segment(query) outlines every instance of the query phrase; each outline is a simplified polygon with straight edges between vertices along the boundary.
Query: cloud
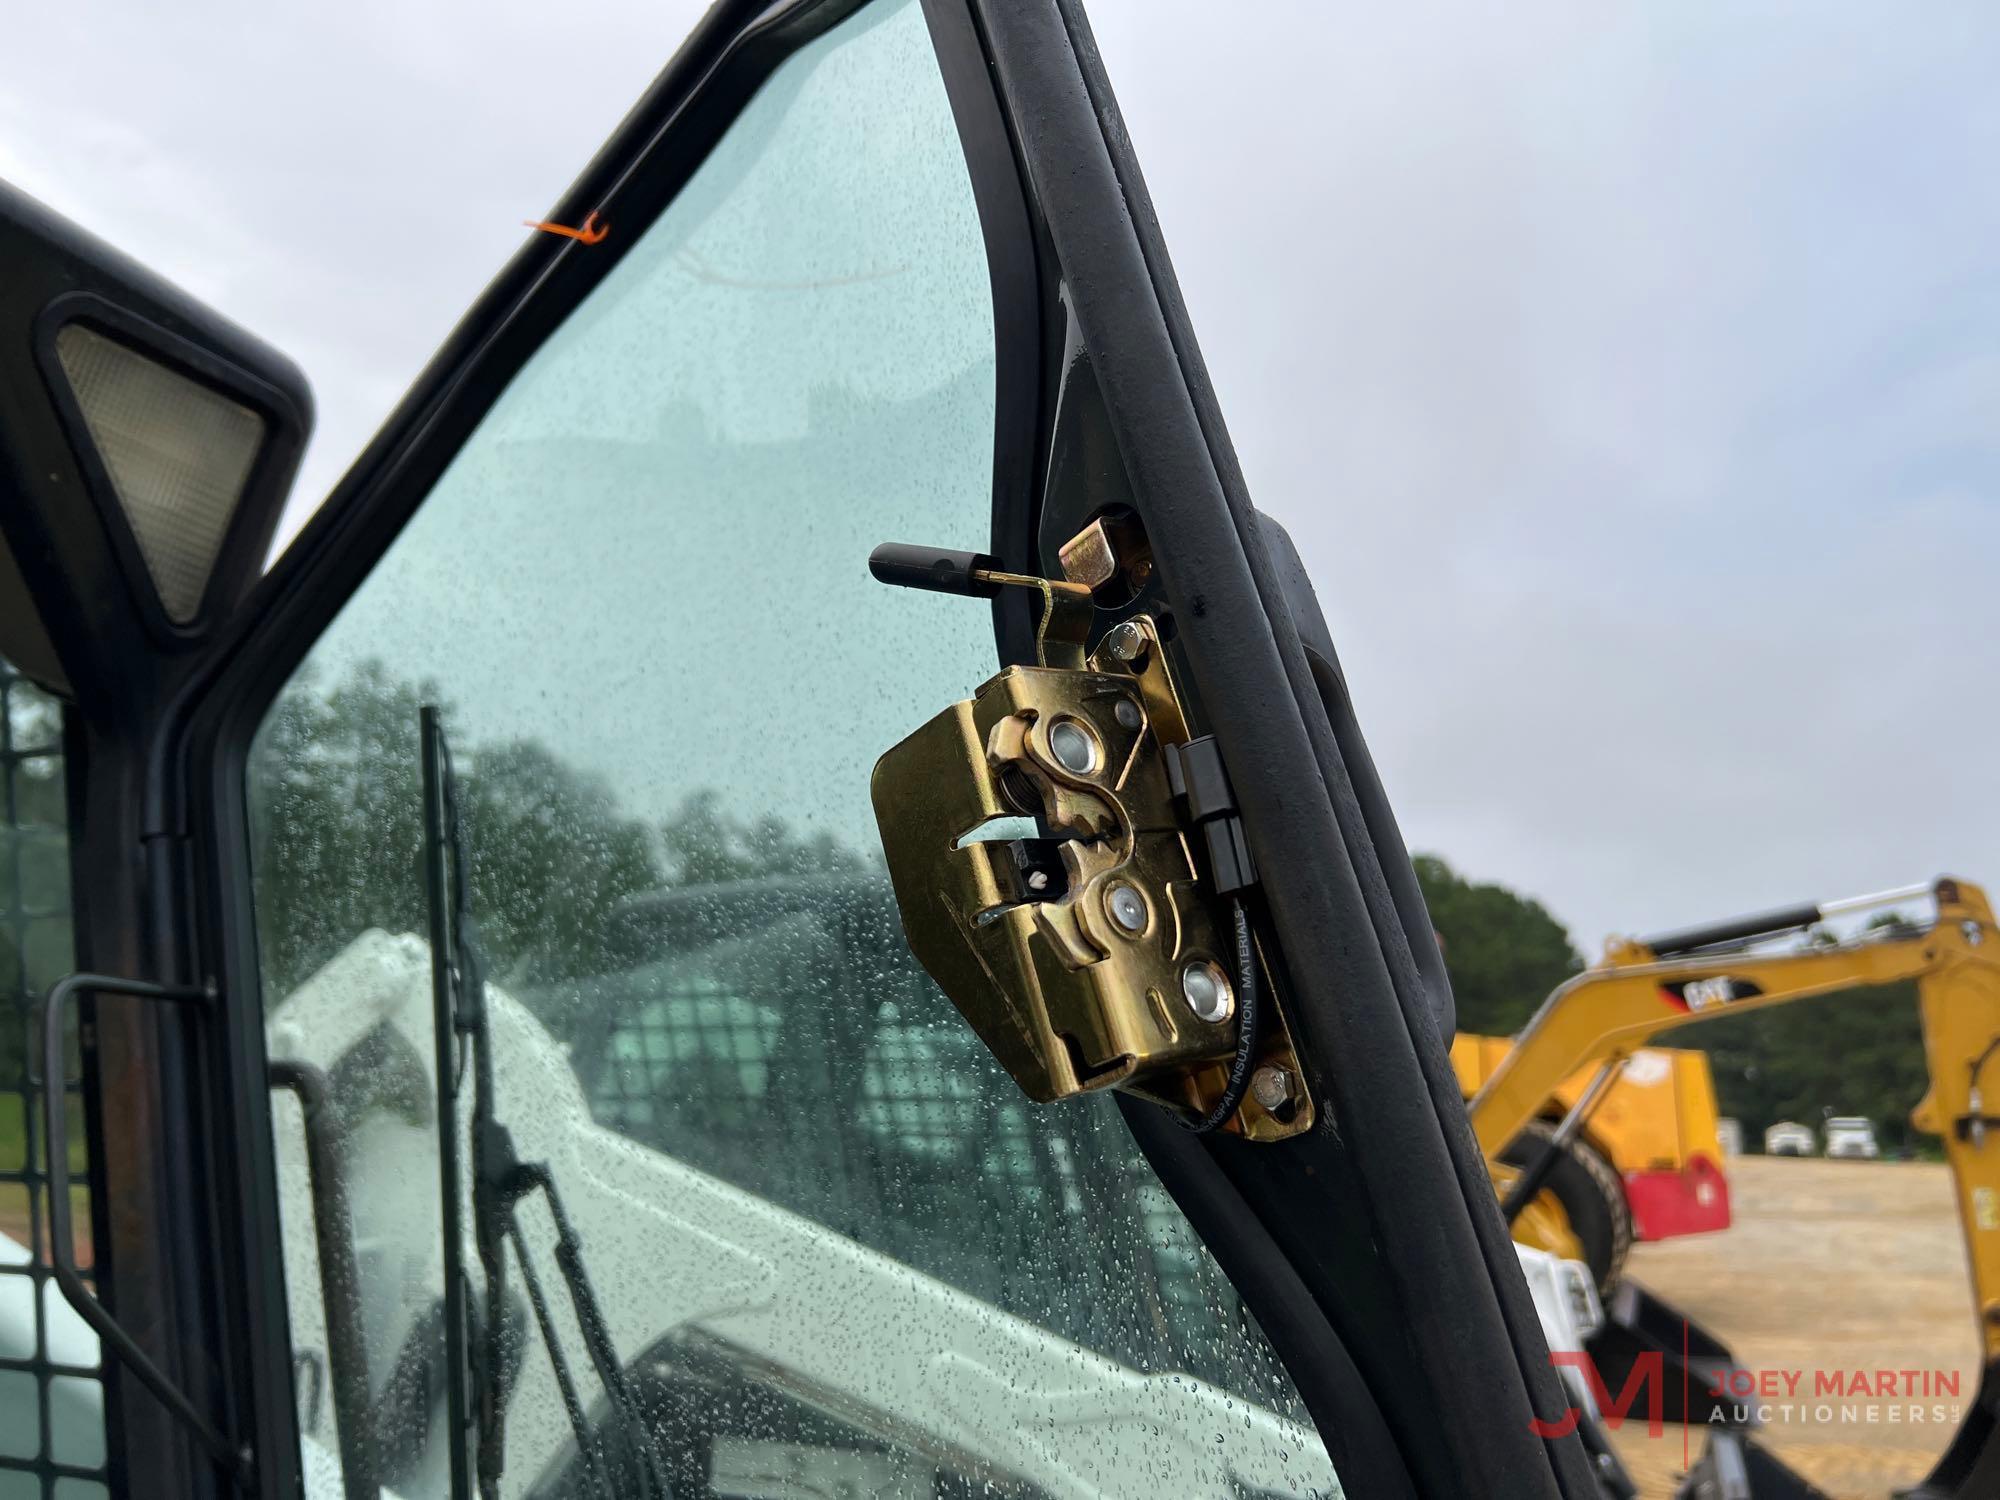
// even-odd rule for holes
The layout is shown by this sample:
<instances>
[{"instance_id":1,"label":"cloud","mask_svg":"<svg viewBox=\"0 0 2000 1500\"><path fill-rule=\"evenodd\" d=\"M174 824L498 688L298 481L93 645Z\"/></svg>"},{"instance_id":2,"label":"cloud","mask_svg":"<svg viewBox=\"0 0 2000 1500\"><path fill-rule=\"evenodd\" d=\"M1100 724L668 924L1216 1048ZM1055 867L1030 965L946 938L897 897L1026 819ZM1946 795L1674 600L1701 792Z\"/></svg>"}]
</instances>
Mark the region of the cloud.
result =
<instances>
[{"instance_id":1,"label":"cloud","mask_svg":"<svg viewBox=\"0 0 2000 1500\"><path fill-rule=\"evenodd\" d=\"M1923 27L1861 6L1452 13L1286 7L1188 46L1196 8L1096 6L1095 24L1257 502L1293 531L1338 633L1364 722L1411 842L1542 895L1588 949L1603 935L1987 867L2000 842L1980 763L2000 724L1978 684L2000 624L1986 572L2000 537L1995 433L2000 317L1989 266L2000 200L1988 172L2000 121L1983 69L1994 18L1969 8L1928 12Z\"/></svg>"},{"instance_id":2,"label":"cloud","mask_svg":"<svg viewBox=\"0 0 2000 1500\"><path fill-rule=\"evenodd\" d=\"M2000 720L1986 692L2000 612L1985 573L2000 541L2000 293L1992 276L2000 102L1987 77L2000 15L1974 5L1927 7L1919 17L1865 4L1503 10L1269 4L1218 11L1181 0L1095 0L1090 9L1258 504L1290 528L1315 575L1410 842L1540 895L1588 947L1609 928L1647 928L1952 871L1991 873L2000 823L1982 775ZM322 412L299 509L323 495L457 317L687 32L695 3L459 6L161 12L127 1L15 16L0 81L0 172L286 349L312 376Z\"/></svg>"}]
</instances>

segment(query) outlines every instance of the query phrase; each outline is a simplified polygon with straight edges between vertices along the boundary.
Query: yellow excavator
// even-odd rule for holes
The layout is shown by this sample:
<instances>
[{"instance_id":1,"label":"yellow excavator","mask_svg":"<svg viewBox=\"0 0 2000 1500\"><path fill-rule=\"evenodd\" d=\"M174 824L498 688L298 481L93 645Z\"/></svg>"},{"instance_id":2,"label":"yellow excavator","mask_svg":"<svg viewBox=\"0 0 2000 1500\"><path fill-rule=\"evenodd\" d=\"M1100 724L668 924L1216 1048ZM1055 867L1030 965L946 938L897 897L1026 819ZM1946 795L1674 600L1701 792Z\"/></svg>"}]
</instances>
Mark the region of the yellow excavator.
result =
<instances>
[{"instance_id":1,"label":"yellow excavator","mask_svg":"<svg viewBox=\"0 0 2000 1500\"><path fill-rule=\"evenodd\" d=\"M1984 1364L1981 1387L1953 1444L1925 1484L1907 1495L2000 1494L2000 1452L1980 1456L2000 1410L2000 1117L1988 1112L1986 1089L2000 1083L2000 933L1985 892L1962 880L1943 878L1929 884L1718 922L1642 940L1614 939L1601 962L1556 988L1469 1105L1472 1123L1518 1241L1571 1255L1579 1237L1550 1181L1570 1159L1569 1148L1637 1052L1658 1037L1702 1022L1861 987L1915 981L1931 1087L1911 1115L1917 1129L1941 1137L1955 1186ZM1706 1377L1735 1362L1723 1347L1628 1280L1607 1297L1605 1328L1592 1352L1615 1390L1640 1356L1665 1355L1672 1366L1687 1349L1691 1391L1708 1390ZM1590 1081L1554 1130L1537 1133L1538 1151L1507 1153L1566 1077L1591 1068ZM1930 922L1898 920L1841 940L1827 934L1828 921L1903 908L1915 899L1936 905ZM1722 1420L1696 1395L1672 1420Z\"/></svg>"},{"instance_id":2,"label":"yellow excavator","mask_svg":"<svg viewBox=\"0 0 2000 1500\"><path fill-rule=\"evenodd\" d=\"M1683 1047L1648 1047L1634 1053L1618 1080L1607 1089L1585 1129L1568 1144L1570 1157L1551 1176L1542 1198L1553 1197L1570 1234L1563 1243L1563 1224L1549 1217L1541 1235L1560 1256L1587 1265L1602 1292L1616 1283L1631 1245L1723 1231L1732 1224L1732 1208L1713 1072L1707 1052ZM1566 1077L1505 1151L1504 1161L1518 1168L1528 1161L1592 1084L1596 1068L1588 1065ZM1514 1047L1514 1038L1461 1032L1452 1040L1451 1062L1468 1105Z\"/></svg>"}]
</instances>

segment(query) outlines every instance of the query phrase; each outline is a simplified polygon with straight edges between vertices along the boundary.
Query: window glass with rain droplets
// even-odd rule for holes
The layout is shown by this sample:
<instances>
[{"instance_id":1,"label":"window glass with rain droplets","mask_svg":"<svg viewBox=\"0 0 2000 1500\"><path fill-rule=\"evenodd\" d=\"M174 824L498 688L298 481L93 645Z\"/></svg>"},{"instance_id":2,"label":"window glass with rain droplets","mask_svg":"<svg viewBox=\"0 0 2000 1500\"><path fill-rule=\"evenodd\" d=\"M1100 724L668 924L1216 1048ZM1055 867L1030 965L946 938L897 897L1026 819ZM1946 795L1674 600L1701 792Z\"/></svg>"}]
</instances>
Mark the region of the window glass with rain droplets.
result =
<instances>
[{"instance_id":1,"label":"window glass with rain droplets","mask_svg":"<svg viewBox=\"0 0 2000 1500\"><path fill-rule=\"evenodd\" d=\"M994 487L996 344L990 273L972 182L920 3L866 4L780 64L673 201L521 371L270 711L248 770L269 1056L321 1081L323 1105L274 1093L298 1400L308 1468L357 1451L338 1392L363 1388L377 1481L410 1499L449 1494L454 1461L506 1496L1332 1496L1338 1489L1322 1443L1264 1337L1141 1157L1109 1097L1031 1106L910 956L880 856L868 788L876 755L995 670L992 618L962 601L883 590L865 564L877 541L986 537ZM424 707L448 750L456 975L483 990L478 1037L436 1046ZM445 1351L459 1316L481 1415L454 1456ZM310 1169L314 1132L338 1138L351 1267ZM446 1296L447 1259L467 1268L462 1307ZM461 1117L439 1130L440 1069Z\"/></svg>"}]
</instances>

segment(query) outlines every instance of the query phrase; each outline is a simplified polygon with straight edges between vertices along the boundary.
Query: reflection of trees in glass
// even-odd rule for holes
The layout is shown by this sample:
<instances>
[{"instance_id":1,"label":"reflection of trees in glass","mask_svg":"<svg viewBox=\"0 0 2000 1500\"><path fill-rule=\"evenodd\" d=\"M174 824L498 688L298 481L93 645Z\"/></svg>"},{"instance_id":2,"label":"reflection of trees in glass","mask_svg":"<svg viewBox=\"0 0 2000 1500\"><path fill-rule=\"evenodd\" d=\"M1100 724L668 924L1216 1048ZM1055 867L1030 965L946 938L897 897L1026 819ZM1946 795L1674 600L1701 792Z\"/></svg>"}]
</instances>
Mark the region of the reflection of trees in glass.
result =
<instances>
[{"instance_id":1,"label":"reflection of trees in glass","mask_svg":"<svg viewBox=\"0 0 2000 1500\"><path fill-rule=\"evenodd\" d=\"M908 956L880 862L821 832L803 837L776 815L733 816L713 789L694 789L657 825L625 814L606 785L533 738L484 743L458 739L454 749L466 798L475 910L494 973L562 1038L598 1119L623 1133L1144 1370L1186 1370L1296 1416L1290 1389L1226 1283L1152 1179L1106 1096L1033 1109ZM308 677L292 686L266 722L250 773L260 926L273 1002L367 927L424 932L417 708L440 699L435 684L403 682L371 661L327 689Z\"/></svg>"},{"instance_id":2,"label":"reflection of trees in glass","mask_svg":"<svg viewBox=\"0 0 2000 1500\"><path fill-rule=\"evenodd\" d=\"M783 819L769 813L745 822L722 811L718 794L710 788L688 794L660 829L667 860L667 884L688 886L736 881L764 876L821 874L859 871L865 867L862 859L823 830L804 840L797 838Z\"/></svg>"},{"instance_id":3,"label":"reflection of trees in glass","mask_svg":"<svg viewBox=\"0 0 2000 1500\"><path fill-rule=\"evenodd\" d=\"M535 738L517 737L495 744L456 742L457 768L466 799L474 907L493 972L502 977L528 956L542 977L589 971L599 960L606 915L629 896L664 887L723 882L768 875L861 870L865 861L824 832L802 839L774 814L743 820L724 812L714 791L695 791L657 828L623 811L609 786ZM249 777L260 938L274 1002L366 928L423 933L427 926L422 879L418 708L442 700L438 685L397 679L378 661L368 661L325 690L308 670L278 701L258 739Z\"/></svg>"},{"instance_id":4,"label":"reflection of trees in glass","mask_svg":"<svg viewBox=\"0 0 2000 1500\"><path fill-rule=\"evenodd\" d=\"M376 662L357 669L330 693L318 691L310 668L278 701L255 745L248 778L259 929L270 1001L274 1002L361 931L371 927L421 932L426 926L422 897L417 712L426 688L390 681Z\"/></svg>"},{"instance_id":5,"label":"reflection of trees in glass","mask_svg":"<svg viewBox=\"0 0 2000 1500\"><path fill-rule=\"evenodd\" d=\"M24 1087L30 998L75 965L68 912L70 905L66 793L61 752L61 705L0 660L0 1091ZM0 1096L0 1170L18 1170L24 1159L22 1101Z\"/></svg>"}]
</instances>

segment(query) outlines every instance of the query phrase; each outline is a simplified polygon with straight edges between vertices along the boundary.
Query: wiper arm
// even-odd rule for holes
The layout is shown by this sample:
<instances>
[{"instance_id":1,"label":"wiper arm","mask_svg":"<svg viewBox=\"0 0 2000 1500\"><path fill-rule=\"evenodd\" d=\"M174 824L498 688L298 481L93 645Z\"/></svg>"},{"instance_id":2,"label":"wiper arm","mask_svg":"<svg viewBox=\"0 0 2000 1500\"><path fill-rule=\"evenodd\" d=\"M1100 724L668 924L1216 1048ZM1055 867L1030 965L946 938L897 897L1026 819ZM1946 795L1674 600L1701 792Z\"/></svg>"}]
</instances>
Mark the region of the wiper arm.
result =
<instances>
[{"instance_id":1,"label":"wiper arm","mask_svg":"<svg viewBox=\"0 0 2000 1500\"><path fill-rule=\"evenodd\" d=\"M505 1426L513 1369L507 1350L506 1268L510 1241L585 1472L610 1499L671 1500L666 1468L631 1390L585 1266L582 1247L546 1163L521 1161L507 1127L498 1120L484 963L470 901L469 867L459 788L437 707L420 707L424 809L424 867L431 943L443 1203L447 1417L452 1495L497 1500L505 1458ZM615 1444L594 1435L519 1222L518 1206L536 1192L544 1198L556 1229L555 1259L579 1330L613 1416L607 1429ZM464 1187L472 1202L474 1243L484 1275L485 1296L475 1344L470 1332L471 1287L464 1262L457 1106L469 1054L472 1076L471 1177Z\"/></svg>"}]
</instances>

